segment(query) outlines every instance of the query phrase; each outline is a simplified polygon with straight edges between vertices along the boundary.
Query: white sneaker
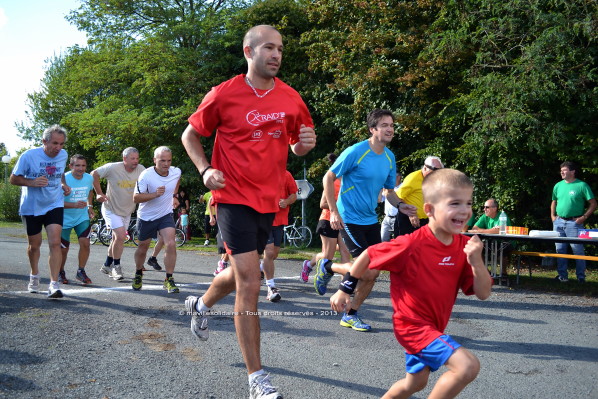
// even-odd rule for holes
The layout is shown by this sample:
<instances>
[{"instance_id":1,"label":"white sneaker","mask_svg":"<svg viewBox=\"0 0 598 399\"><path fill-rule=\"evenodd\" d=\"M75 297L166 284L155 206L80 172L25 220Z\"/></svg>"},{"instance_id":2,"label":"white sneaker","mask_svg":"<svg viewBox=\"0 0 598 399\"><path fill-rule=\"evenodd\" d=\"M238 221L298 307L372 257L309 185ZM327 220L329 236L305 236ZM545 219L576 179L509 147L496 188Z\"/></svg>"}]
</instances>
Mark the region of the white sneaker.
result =
<instances>
[{"instance_id":1,"label":"white sneaker","mask_svg":"<svg viewBox=\"0 0 598 399\"><path fill-rule=\"evenodd\" d=\"M111 266L102 265L100 269L101 272L105 274L110 275L111 271Z\"/></svg>"},{"instance_id":2,"label":"white sneaker","mask_svg":"<svg viewBox=\"0 0 598 399\"><path fill-rule=\"evenodd\" d=\"M58 282L51 282L48 287L48 298L55 299L64 297L63 296L63 294L61 290Z\"/></svg>"},{"instance_id":3,"label":"white sneaker","mask_svg":"<svg viewBox=\"0 0 598 399\"><path fill-rule=\"evenodd\" d=\"M208 318L209 312L198 312L196 309L196 305L200 298L196 296L188 296L185 301L185 307L187 314L192 316L191 321L191 330L193 334L201 340L204 341L208 340L209 335L208 324Z\"/></svg>"},{"instance_id":4,"label":"white sneaker","mask_svg":"<svg viewBox=\"0 0 598 399\"><path fill-rule=\"evenodd\" d=\"M271 383L268 374L263 374L256 377L250 384L250 399L283 399L283 397Z\"/></svg>"},{"instance_id":5,"label":"white sneaker","mask_svg":"<svg viewBox=\"0 0 598 399\"><path fill-rule=\"evenodd\" d=\"M115 265L112 269L110 276L115 280L122 280L123 278L122 269L120 265Z\"/></svg>"},{"instance_id":6,"label":"white sneaker","mask_svg":"<svg viewBox=\"0 0 598 399\"><path fill-rule=\"evenodd\" d=\"M28 291L32 293L37 293L39 290L39 282L40 280L38 276L35 277L30 275L30 281L28 285Z\"/></svg>"},{"instance_id":7,"label":"white sneaker","mask_svg":"<svg viewBox=\"0 0 598 399\"><path fill-rule=\"evenodd\" d=\"M268 287L267 294L267 300L268 300L272 302L277 302L281 300L281 296L278 289L275 287Z\"/></svg>"},{"instance_id":8,"label":"white sneaker","mask_svg":"<svg viewBox=\"0 0 598 399\"><path fill-rule=\"evenodd\" d=\"M210 242L207 238L204 243L204 246L208 246Z\"/></svg>"}]
</instances>

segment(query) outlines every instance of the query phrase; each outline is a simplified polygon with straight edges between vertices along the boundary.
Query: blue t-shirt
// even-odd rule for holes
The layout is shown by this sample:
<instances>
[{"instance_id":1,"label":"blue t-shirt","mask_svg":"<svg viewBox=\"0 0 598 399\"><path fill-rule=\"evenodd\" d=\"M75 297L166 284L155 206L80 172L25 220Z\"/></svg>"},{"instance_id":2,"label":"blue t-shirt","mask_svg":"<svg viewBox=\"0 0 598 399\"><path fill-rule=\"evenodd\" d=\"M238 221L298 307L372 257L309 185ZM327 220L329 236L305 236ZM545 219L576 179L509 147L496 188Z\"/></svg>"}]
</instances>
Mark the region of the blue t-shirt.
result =
<instances>
[{"instance_id":1,"label":"blue t-shirt","mask_svg":"<svg viewBox=\"0 0 598 399\"><path fill-rule=\"evenodd\" d=\"M64 198L64 202L74 202L83 201L87 202L88 197L90 192L93 188L93 178L89 173L84 173L81 179L76 179L72 174L72 172L67 172L65 176L66 183L71 189L71 193ZM63 228L72 228L89 219L88 207L83 208L64 208Z\"/></svg>"},{"instance_id":2,"label":"blue t-shirt","mask_svg":"<svg viewBox=\"0 0 598 399\"><path fill-rule=\"evenodd\" d=\"M370 147L368 140L366 140L355 144L343 151L330 169L337 177L342 179L337 204L340 215L345 223L361 225L371 225L378 222L376 211L379 193L382 188L393 189L395 184L396 176L395 156L389 149L385 148L383 154L376 154Z\"/></svg>"},{"instance_id":3,"label":"blue t-shirt","mask_svg":"<svg viewBox=\"0 0 598 399\"><path fill-rule=\"evenodd\" d=\"M19 158L12 172L16 176L22 176L28 179L34 179L41 176L45 176L48 180L48 185L45 187L34 187L22 186L19 215L35 216L46 215L50 210L64 206L64 199L62 187L62 177L65 172L65 168L68 156L66 151L63 149L54 157L49 157L44 151L42 147L25 151Z\"/></svg>"}]
</instances>

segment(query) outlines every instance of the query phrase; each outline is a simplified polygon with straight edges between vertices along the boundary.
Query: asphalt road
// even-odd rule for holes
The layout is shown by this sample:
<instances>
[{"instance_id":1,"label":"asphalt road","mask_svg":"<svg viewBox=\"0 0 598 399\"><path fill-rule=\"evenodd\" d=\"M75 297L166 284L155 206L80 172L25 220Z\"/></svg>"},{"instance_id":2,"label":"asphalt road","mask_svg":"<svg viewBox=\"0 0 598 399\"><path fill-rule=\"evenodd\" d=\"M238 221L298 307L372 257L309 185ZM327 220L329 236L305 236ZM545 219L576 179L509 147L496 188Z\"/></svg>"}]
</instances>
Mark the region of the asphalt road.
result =
<instances>
[{"instance_id":1,"label":"asphalt road","mask_svg":"<svg viewBox=\"0 0 598 399\"><path fill-rule=\"evenodd\" d=\"M97 243L93 248L87 271L94 284L84 287L74 279L74 256L78 247L74 244L66 270L72 284L63 287L66 297L60 300L48 300L44 293L32 294L26 291L29 269L24 238L4 235L0 239L0 398L248 398L246 373L237 343L231 314L234 296L227 297L213 309L216 314L210 320L210 339L202 343L189 332L189 317L184 314L184 300L187 295L202 293L211 282L218 256L195 251L180 251L174 278L181 288L180 294L168 294L161 288L164 272L146 271L143 290L135 293L130 287L133 270L133 248L126 248L123 257L124 281L117 283L98 271L107 250ZM481 359L482 369L479 376L459 397L468 399L557 398L598 398L598 300L528 292L496 287L490 299L483 301L459 295L447 332ZM306 284L299 280L300 261L279 260L277 264L277 283L284 298L280 303L268 303L264 287L260 300L263 365L286 398L377 398L404 373L404 355L392 332L388 281L380 280L360 313L374 327L370 333L360 333L339 326L339 316L330 311L328 298L316 295L312 283ZM48 285L47 248L44 242L41 261L42 290ZM433 373L428 387L413 398L425 398L440 373Z\"/></svg>"}]
</instances>

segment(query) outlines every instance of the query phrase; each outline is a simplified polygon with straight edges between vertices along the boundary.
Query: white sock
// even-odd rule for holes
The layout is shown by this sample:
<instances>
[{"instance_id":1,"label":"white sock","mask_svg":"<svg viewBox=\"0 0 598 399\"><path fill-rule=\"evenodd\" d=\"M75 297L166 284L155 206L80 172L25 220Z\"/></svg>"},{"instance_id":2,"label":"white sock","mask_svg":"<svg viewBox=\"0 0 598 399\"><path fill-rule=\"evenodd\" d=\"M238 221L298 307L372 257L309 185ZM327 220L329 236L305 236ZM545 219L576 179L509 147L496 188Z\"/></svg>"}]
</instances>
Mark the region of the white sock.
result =
<instances>
[{"instance_id":1,"label":"white sock","mask_svg":"<svg viewBox=\"0 0 598 399\"><path fill-rule=\"evenodd\" d=\"M198 302L197 302L195 307L197 312L201 313L204 312L210 311L212 309L205 305L203 301L203 297L201 297Z\"/></svg>"},{"instance_id":2,"label":"white sock","mask_svg":"<svg viewBox=\"0 0 598 399\"><path fill-rule=\"evenodd\" d=\"M30 273L30 277L37 278L39 278L39 273L35 275Z\"/></svg>"},{"instance_id":3,"label":"white sock","mask_svg":"<svg viewBox=\"0 0 598 399\"><path fill-rule=\"evenodd\" d=\"M253 373L248 375L249 384L251 384L254 379L261 375L265 374L265 371L262 369L259 370Z\"/></svg>"},{"instance_id":4,"label":"white sock","mask_svg":"<svg viewBox=\"0 0 598 399\"><path fill-rule=\"evenodd\" d=\"M274 288L275 286L275 284L274 279L269 279L271 280L266 280L266 285L271 288Z\"/></svg>"},{"instance_id":5,"label":"white sock","mask_svg":"<svg viewBox=\"0 0 598 399\"><path fill-rule=\"evenodd\" d=\"M263 261L260 261L260 271L263 271Z\"/></svg>"}]
</instances>

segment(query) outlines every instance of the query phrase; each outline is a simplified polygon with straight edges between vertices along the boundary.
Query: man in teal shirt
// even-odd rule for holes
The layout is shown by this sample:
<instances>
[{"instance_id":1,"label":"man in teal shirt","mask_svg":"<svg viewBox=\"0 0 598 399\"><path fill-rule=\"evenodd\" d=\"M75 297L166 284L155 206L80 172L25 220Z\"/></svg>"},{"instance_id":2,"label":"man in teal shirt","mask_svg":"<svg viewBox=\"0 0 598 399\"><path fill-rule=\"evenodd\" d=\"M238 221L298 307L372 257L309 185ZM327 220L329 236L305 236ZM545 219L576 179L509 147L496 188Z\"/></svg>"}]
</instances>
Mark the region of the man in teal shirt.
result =
<instances>
[{"instance_id":1,"label":"man in teal shirt","mask_svg":"<svg viewBox=\"0 0 598 399\"><path fill-rule=\"evenodd\" d=\"M576 178L578 168L573 162L563 162L560 167L560 172L562 180L555 185L553 190L551 206L551 218L553 222L553 230L558 232L561 237L578 237L578 230L583 229L583 225L592 214L597 206L596 200L589 186L584 182ZM567 259L561 258L557 258L557 269L558 275L555 279L561 282L568 282ZM576 274L579 283L585 282L585 277L586 261L577 259L576 262ZM574 255L585 255L584 248L582 244L570 244ZM556 252L560 254L567 254L567 243L556 243ZM585 209L586 202L590 205Z\"/></svg>"}]
</instances>

